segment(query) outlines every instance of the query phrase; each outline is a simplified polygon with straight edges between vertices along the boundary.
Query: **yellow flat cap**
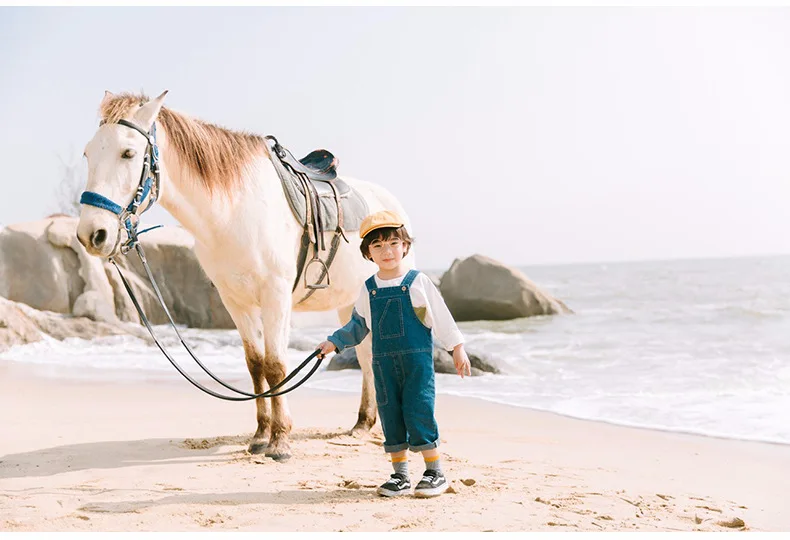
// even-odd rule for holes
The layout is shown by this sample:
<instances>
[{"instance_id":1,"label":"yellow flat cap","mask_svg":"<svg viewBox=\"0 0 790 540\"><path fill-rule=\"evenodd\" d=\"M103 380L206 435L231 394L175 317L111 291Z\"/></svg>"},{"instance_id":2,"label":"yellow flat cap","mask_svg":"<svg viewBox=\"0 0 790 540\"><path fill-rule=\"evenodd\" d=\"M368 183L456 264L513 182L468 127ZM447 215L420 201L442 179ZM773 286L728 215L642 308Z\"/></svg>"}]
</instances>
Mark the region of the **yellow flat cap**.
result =
<instances>
[{"instance_id":1,"label":"yellow flat cap","mask_svg":"<svg viewBox=\"0 0 790 540\"><path fill-rule=\"evenodd\" d=\"M388 227L392 227L397 228L403 226L404 222L398 214L392 211L385 210L371 214L364 218L361 224L359 233L361 238L363 238L370 232L377 229Z\"/></svg>"}]
</instances>

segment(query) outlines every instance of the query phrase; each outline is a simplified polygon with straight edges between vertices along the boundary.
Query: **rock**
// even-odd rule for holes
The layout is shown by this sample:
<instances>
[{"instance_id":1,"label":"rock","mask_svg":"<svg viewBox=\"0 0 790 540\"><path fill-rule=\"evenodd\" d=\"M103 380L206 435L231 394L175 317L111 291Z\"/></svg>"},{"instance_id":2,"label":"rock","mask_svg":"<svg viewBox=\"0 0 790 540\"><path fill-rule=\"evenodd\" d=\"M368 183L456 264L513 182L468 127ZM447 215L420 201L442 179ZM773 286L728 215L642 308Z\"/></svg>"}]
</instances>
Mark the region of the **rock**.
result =
<instances>
[{"instance_id":1,"label":"rock","mask_svg":"<svg viewBox=\"0 0 790 540\"><path fill-rule=\"evenodd\" d=\"M334 371L348 369L361 369L356 354L356 348L350 347L332 357L326 369L329 371ZM446 373L457 374L451 354L439 347L434 347L434 368L437 373ZM494 366L487 360L482 360L479 356L468 353L472 367L471 371L473 376L479 376L488 373L500 373L499 369Z\"/></svg>"},{"instance_id":2,"label":"rock","mask_svg":"<svg viewBox=\"0 0 790 540\"><path fill-rule=\"evenodd\" d=\"M87 291L77 298L72 309L72 314L76 317L86 317L95 321L113 323L117 318L112 306L98 291Z\"/></svg>"},{"instance_id":3,"label":"rock","mask_svg":"<svg viewBox=\"0 0 790 540\"><path fill-rule=\"evenodd\" d=\"M473 369L477 369L483 372L498 374L501 373L500 369L494 365L492 361L484 354L478 354L467 352L467 354L470 360L471 365Z\"/></svg>"},{"instance_id":4,"label":"rock","mask_svg":"<svg viewBox=\"0 0 790 540\"><path fill-rule=\"evenodd\" d=\"M99 336L114 335L129 333L129 329L119 324L110 324L102 322L96 322L87 318L36 310L24 304L10 301L0 296L0 352L13 346L36 342L43 338L42 334L46 334L58 340L73 337L85 339L92 339Z\"/></svg>"},{"instance_id":5,"label":"rock","mask_svg":"<svg viewBox=\"0 0 790 540\"><path fill-rule=\"evenodd\" d=\"M0 233L0 295L12 301L24 303L36 309L62 313L70 313L72 304L83 291L84 283L79 274L79 259L72 249L52 245L47 239L47 230L53 219L7 226Z\"/></svg>"},{"instance_id":6,"label":"rock","mask_svg":"<svg viewBox=\"0 0 790 540\"><path fill-rule=\"evenodd\" d=\"M35 342L42 339L41 333L37 326L16 303L0 297L0 352L6 350L12 346Z\"/></svg>"},{"instance_id":7,"label":"rock","mask_svg":"<svg viewBox=\"0 0 790 540\"><path fill-rule=\"evenodd\" d=\"M438 347L434 347L433 355L434 363L434 368L436 373L456 373L452 356L449 352Z\"/></svg>"},{"instance_id":8,"label":"rock","mask_svg":"<svg viewBox=\"0 0 790 540\"><path fill-rule=\"evenodd\" d=\"M116 322L118 318L115 313L113 288L107 278L107 274L104 268L104 261L88 254L77 238L76 233L77 220L66 215L66 219L53 219L47 227L47 239L51 245L61 248L69 248L77 255L79 266L78 273L84 284L83 293L74 300L72 307L72 313L76 316L85 316L94 320L112 323Z\"/></svg>"},{"instance_id":9,"label":"rock","mask_svg":"<svg viewBox=\"0 0 790 540\"><path fill-rule=\"evenodd\" d=\"M235 325L223 304L217 290L205 274L194 252L194 238L182 227L163 227L149 232L141 237L141 243L154 278L159 286L163 299L176 323L196 328L234 329ZM140 301L147 316L152 324L166 324L167 319L149 282L145 270L135 252L131 252L125 257L121 257L118 262L128 279L131 272L136 279L131 285Z\"/></svg>"},{"instance_id":10,"label":"rock","mask_svg":"<svg viewBox=\"0 0 790 540\"><path fill-rule=\"evenodd\" d=\"M565 304L543 291L519 271L482 255L475 255L463 260L456 260L448 271L442 276L440 291L447 305L456 321L493 320L505 320L529 316L573 313Z\"/></svg>"},{"instance_id":11,"label":"rock","mask_svg":"<svg viewBox=\"0 0 790 540\"><path fill-rule=\"evenodd\" d=\"M327 371L334 371L348 369L361 369L356 354L356 350L354 347L350 347L339 353L334 355L327 366Z\"/></svg>"},{"instance_id":12,"label":"rock","mask_svg":"<svg viewBox=\"0 0 790 540\"><path fill-rule=\"evenodd\" d=\"M91 318L101 322L113 323L119 320L140 324L140 319L115 269L110 263L88 254L76 238L77 218L65 216L52 216L41 221L11 225L0 229L0 294L11 301L23 303L39 310ZM141 236L141 242L166 304L176 323L199 328L236 328L223 304L216 289L204 273L194 252L194 238L182 227L163 227ZM135 252L116 258L152 324L166 324L167 320Z\"/></svg>"},{"instance_id":13,"label":"rock","mask_svg":"<svg viewBox=\"0 0 790 540\"><path fill-rule=\"evenodd\" d=\"M438 347L434 347L434 368L436 373L457 374L453 358L451 353ZM479 376L484 374L486 372L476 367L472 366L471 369L472 376ZM471 355L470 357L470 364L471 362Z\"/></svg>"},{"instance_id":14,"label":"rock","mask_svg":"<svg viewBox=\"0 0 790 540\"><path fill-rule=\"evenodd\" d=\"M54 338L61 340L68 338L75 337L87 340L110 335L119 335L127 333L123 327L101 322L94 321L85 317L75 317L68 315L41 312L33 317L40 330Z\"/></svg>"}]
</instances>

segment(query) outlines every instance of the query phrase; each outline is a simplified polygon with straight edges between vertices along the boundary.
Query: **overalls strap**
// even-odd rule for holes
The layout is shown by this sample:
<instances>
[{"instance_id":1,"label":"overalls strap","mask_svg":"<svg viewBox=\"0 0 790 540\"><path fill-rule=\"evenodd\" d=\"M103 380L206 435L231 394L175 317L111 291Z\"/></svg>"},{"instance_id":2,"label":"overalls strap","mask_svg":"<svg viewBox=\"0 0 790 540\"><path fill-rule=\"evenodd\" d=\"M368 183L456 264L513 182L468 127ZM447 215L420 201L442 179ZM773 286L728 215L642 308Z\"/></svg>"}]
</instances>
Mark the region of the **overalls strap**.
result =
<instances>
[{"instance_id":1,"label":"overalls strap","mask_svg":"<svg viewBox=\"0 0 790 540\"><path fill-rule=\"evenodd\" d=\"M419 274L419 270L411 269L407 274L401 283L401 286L410 287L416 278Z\"/></svg>"},{"instance_id":2,"label":"overalls strap","mask_svg":"<svg viewBox=\"0 0 790 540\"><path fill-rule=\"evenodd\" d=\"M374 291L377 287L377 285L375 279L375 274L368 278L365 282L365 284L369 292Z\"/></svg>"}]
</instances>

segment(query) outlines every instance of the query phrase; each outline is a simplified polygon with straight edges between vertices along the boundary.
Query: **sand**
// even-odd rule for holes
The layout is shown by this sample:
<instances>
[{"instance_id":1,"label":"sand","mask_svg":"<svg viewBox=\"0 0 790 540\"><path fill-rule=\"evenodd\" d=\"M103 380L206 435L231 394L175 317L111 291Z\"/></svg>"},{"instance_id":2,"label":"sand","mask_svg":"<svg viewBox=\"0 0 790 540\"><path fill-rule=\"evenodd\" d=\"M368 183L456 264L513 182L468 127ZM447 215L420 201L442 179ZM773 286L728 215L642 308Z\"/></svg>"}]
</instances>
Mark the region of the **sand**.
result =
<instances>
[{"instance_id":1,"label":"sand","mask_svg":"<svg viewBox=\"0 0 790 540\"><path fill-rule=\"evenodd\" d=\"M246 442L254 430L254 404L224 402L205 396L182 380L69 380L6 361L0 367L0 531L557 531L668 531L790 531L790 488L785 476L790 469L790 446L738 441L617 426L442 394L436 399L443 462L452 490L436 499L380 498L374 491L391 473L378 425L366 436L350 436L359 403L357 394L298 389L289 400L294 423L291 459L282 463L246 453ZM418 481L424 467L418 454L409 455L412 481Z\"/></svg>"}]
</instances>

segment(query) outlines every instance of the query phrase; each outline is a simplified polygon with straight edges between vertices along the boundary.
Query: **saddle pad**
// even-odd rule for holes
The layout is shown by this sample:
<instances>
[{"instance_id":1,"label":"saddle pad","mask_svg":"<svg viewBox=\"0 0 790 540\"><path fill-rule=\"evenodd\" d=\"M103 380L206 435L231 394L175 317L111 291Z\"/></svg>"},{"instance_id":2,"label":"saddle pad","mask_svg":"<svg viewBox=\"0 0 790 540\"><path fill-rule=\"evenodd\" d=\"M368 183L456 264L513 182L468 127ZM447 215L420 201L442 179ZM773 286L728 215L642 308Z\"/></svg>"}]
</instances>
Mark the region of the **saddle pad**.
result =
<instances>
[{"instance_id":1,"label":"saddle pad","mask_svg":"<svg viewBox=\"0 0 790 540\"><path fill-rule=\"evenodd\" d=\"M368 215L369 211L367 203L359 193L338 177L334 182L338 192L343 212L344 221L343 226L344 231L359 231L362 220ZM271 160L280 178L283 189L292 211L299 224L306 226L306 198L301 183L280 161L273 152ZM335 232L338 222L337 207L332 189L326 182L318 181L313 183L318 193L321 210L323 232Z\"/></svg>"}]
</instances>

